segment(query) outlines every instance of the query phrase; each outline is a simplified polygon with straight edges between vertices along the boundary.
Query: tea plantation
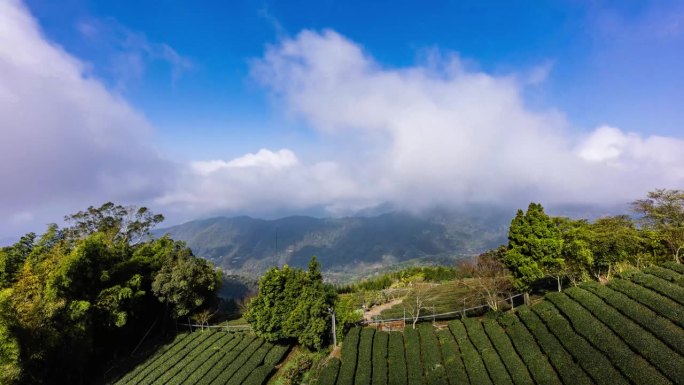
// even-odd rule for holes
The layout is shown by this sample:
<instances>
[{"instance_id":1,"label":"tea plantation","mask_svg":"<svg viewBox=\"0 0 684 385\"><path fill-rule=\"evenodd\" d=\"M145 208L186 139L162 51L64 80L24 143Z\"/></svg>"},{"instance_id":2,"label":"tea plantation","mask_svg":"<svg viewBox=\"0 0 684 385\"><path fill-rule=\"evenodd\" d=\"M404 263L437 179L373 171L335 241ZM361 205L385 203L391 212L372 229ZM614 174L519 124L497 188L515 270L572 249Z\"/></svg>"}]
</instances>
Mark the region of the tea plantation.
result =
<instances>
[{"instance_id":1,"label":"tea plantation","mask_svg":"<svg viewBox=\"0 0 684 385\"><path fill-rule=\"evenodd\" d=\"M384 332L369 328L353 328L344 339L341 360L332 358L323 369L319 379L320 385L408 385L475 384L479 385L568 384L597 384L601 385L632 384L664 385L671 384L684 385L684 270L681 265L667 264L661 267L654 267L613 280L607 285L588 283L564 291L547 294L544 301L530 307L518 307L515 313L503 313L496 318L454 320L437 329L430 323L420 324L416 330L408 328L403 332Z\"/></svg>"},{"instance_id":2,"label":"tea plantation","mask_svg":"<svg viewBox=\"0 0 684 385\"><path fill-rule=\"evenodd\" d=\"M258 385L266 383L278 363L282 361L289 349L288 346L272 344L250 334L238 332L212 331L205 330L179 334L173 342L160 349L154 356L142 363L132 371L119 380L116 384L167 384L171 385L188 384L247 384Z\"/></svg>"}]
</instances>

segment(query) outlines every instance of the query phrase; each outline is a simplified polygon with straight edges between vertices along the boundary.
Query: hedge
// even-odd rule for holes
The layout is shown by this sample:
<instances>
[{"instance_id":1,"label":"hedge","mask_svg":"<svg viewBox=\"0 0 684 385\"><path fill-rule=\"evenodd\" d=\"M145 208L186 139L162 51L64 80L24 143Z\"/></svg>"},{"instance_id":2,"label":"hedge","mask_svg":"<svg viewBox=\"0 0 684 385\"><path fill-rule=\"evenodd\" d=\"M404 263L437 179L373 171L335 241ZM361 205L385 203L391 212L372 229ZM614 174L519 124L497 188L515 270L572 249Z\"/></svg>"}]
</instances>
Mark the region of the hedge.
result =
<instances>
[{"instance_id":1,"label":"hedge","mask_svg":"<svg viewBox=\"0 0 684 385\"><path fill-rule=\"evenodd\" d=\"M394 385L407 385L407 368L405 356L403 333L399 332L389 332L388 353L388 376L389 384Z\"/></svg>"},{"instance_id":2,"label":"hedge","mask_svg":"<svg viewBox=\"0 0 684 385\"><path fill-rule=\"evenodd\" d=\"M188 333L181 333L176 335L172 343L166 345L161 348L151 357L147 359L130 372L117 381L117 384L124 384L128 382L134 378L139 376L143 372L153 365L156 365L158 360L162 359L162 358L167 352L175 347L181 343L187 343L186 337L190 334Z\"/></svg>"},{"instance_id":3,"label":"hedge","mask_svg":"<svg viewBox=\"0 0 684 385\"><path fill-rule=\"evenodd\" d=\"M177 377L186 378L191 372L185 369L187 366L192 365L197 357L208 351L214 353L211 348L213 344L220 340L224 334L220 332L208 331L211 335L200 344L199 344L191 351L190 351L174 365L166 368L165 372L164 372L153 381L153 383L157 383L164 384L177 378Z\"/></svg>"},{"instance_id":4,"label":"hedge","mask_svg":"<svg viewBox=\"0 0 684 385\"><path fill-rule=\"evenodd\" d=\"M664 374L669 375L671 380L678 384L684 385L684 375L674 375L684 373L684 358L679 355L651 334L604 302L600 298L589 292L580 288L572 288L565 291L565 293L579 303L610 329L628 345ZM645 375L652 371L649 366L644 374Z\"/></svg>"},{"instance_id":5,"label":"hedge","mask_svg":"<svg viewBox=\"0 0 684 385\"><path fill-rule=\"evenodd\" d=\"M424 377L427 384L445 384L448 382L445 369L442 360L439 344L436 337L433 332L434 328L431 323L422 323L424 324L419 324L418 329L420 337L421 353L423 363Z\"/></svg>"},{"instance_id":6,"label":"hedge","mask_svg":"<svg viewBox=\"0 0 684 385\"><path fill-rule=\"evenodd\" d=\"M405 345L405 351L407 367L408 381L408 385L420 385L424 383L422 373L423 372L420 354L420 344L418 332L410 326L407 326L404 331Z\"/></svg>"},{"instance_id":7,"label":"hedge","mask_svg":"<svg viewBox=\"0 0 684 385\"><path fill-rule=\"evenodd\" d=\"M632 351L629 346L616 335L606 326L581 305L563 293L549 293L545 297L554 304L568 318L578 334L582 335L609 358L614 366L620 369L622 373L634 383L657 385L671 383L664 377L646 360Z\"/></svg>"},{"instance_id":8,"label":"hedge","mask_svg":"<svg viewBox=\"0 0 684 385\"><path fill-rule=\"evenodd\" d=\"M462 354L463 362L471 384L485 385L486 384L492 384L492 382L485 367L484 363L480 355L468 338L466 331L462 322L458 320L455 320L448 323L451 332L457 342Z\"/></svg>"},{"instance_id":9,"label":"hedge","mask_svg":"<svg viewBox=\"0 0 684 385\"><path fill-rule=\"evenodd\" d=\"M361 330L360 341L358 346L357 365L354 385L370 385L372 377L372 362L373 340L375 329L371 328L365 328Z\"/></svg>"},{"instance_id":10,"label":"hedge","mask_svg":"<svg viewBox=\"0 0 684 385\"><path fill-rule=\"evenodd\" d=\"M648 289L626 280L620 279L614 279L607 286L628 296L634 300L644 305L663 317L667 318L684 329L684 309L675 302Z\"/></svg>"},{"instance_id":11,"label":"hedge","mask_svg":"<svg viewBox=\"0 0 684 385\"><path fill-rule=\"evenodd\" d=\"M487 335L509 373L514 384L519 385L533 385L534 383L527 369L503 330L495 320L491 319L485 319L482 324Z\"/></svg>"},{"instance_id":12,"label":"hedge","mask_svg":"<svg viewBox=\"0 0 684 385\"><path fill-rule=\"evenodd\" d=\"M186 345L170 354L167 360L150 371L136 382L138 384L145 385L153 383L160 377L170 370L170 368L174 368L177 364L180 361L189 353L208 338L214 335L214 333L208 332L195 332L195 334L201 334L191 339Z\"/></svg>"},{"instance_id":13,"label":"hedge","mask_svg":"<svg viewBox=\"0 0 684 385\"><path fill-rule=\"evenodd\" d=\"M684 275L684 264L680 264L673 262L669 262L662 264L662 266L678 273Z\"/></svg>"},{"instance_id":14,"label":"hedge","mask_svg":"<svg viewBox=\"0 0 684 385\"><path fill-rule=\"evenodd\" d=\"M247 364L248 360L254 355L265 342L262 338L257 338L238 355L231 360L226 360L226 363L230 363L222 371L219 376L212 381L212 384L226 384L240 368Z\"/></svg>"},{"instance_id":15,"label":"hedge","mask_svg":"<svg viewBox=\"0 0 684 385\"><path fill-rule=\"evenodd\" d=\"M335 385L336 380L337 378L341 363L339 359L335 358L331 358L326 364L322 370L319 376L318 383L320 385Z\"/></svg>"},{"instance_id":16,"label":"hedge","mask_svg":"<svg viewBox=\"0 0 684 385\"><path fill-rule=\"evenodd\" d=\"M656 266L652 266L643 270L644 273L650 274L680 286L684 286L684 275L680 274L673 270L661 267Z\"/></svg>"},{"instance_id":17,"label":"hedge","mask_svg":"<svg viewBox=\"0 0 684 385\"><path fill-rule=\"evenodd\" d=\"M684 287L682 287L652 275L643 273L635 273L629 278L635 283L641 285L655 291L660 294L673 300L681 305L684 305Z\"/></svg>"},{"instance_id":18,"label":"hedge","mask_svg":"<svg viewBox=\"0 0 684 385\"><path fill-rule=\"evenodd\" d=\"M441 330L436 333L440 344L445 368L449 383L454 384L468 384L468 377L461 359L461 355L460 350L453 336L449 330Z\"/></svg>"},{"instance_id":19,"label":"hedge","mask_svg":"<svg viewBox=\"0 0 684 385\"><path fill-rule=\"evenodd\" d=\"M169 380L168 384L173 385L177 385L182 383L192 374L198 371L199 368L203 363L208 361L213 355L217 354L221 347L227 343L232 339L232 335L230 333L222 332L217 332L214 338L206 340L205 343L200 346L198 354L192 357L189 363L183 367L183 369Z\"/></svg>"},{"instance_id":20,"label":"hedge","mask_svg":"<svg viewBox=\"0 0 684 385\"><path fill-rule=\"evenodd\" d=\"M547 357L543 354L534 338L522 322L516 317L509 313L504 313L498 319L499 323L508 336L534 380L539 384L552 385L560 385L561 382L552 366L549 362ZM567 354L560 345L558 355L565 353Z\"/></svg>"},{"instance_id":21,"label":"hedge","mask_svg":"<svg viewBox=\"0 0 684 385\"><path fill-rule=\"evenodd\" d=\"M285 345L275 345L264 358L263 363L252 370L242 384L249 385L260 385L264 384L274 370L276 365L282 360L289 350L289 346ZM334 378L332 384L334 385Z\"/></svg>"},{"instance_id":22,"label":"hedge","mask_svg":"<svg viewBox=\"0 0 684 385\"><path fill-rule=\"evenodd\" d=\"M339 385L354 385L354 377L357 359L357 352L361 328L359 327L353 327L347 334L342 345L342 361L338 376L337 383Z\"/></svg>"},{"instance_id":23,"label":"hedge","mask_svg":"<svg viewBox=\"0 0 684 385\"><path fill-rule=\"evenodd\" d=\"M374 336L373 340L372 375L372 385L386 385L388 380L388 341L389 335L387 332L377 331Z\"/></svg>"},{"instance_id":24,"label":"hedge","mask_svg":"<svg viewBox=\"0 0 684 385\"><path fill-rule=\"evenodd\" d=\"M256 352L254 352L244 364L238 368L227 383L229 385L238 385L242 384L252 371L264 363L264 359L269 352L274 347L270 342L265 342L259 348Z\"/></svg>"},{"instance_id":25,"label":"hedge","mask_svg":"<svg viewBox=\"0 0 684 385\"><path fill-rule=\"evenodd\" d=\"M233 349L241 343L245 335L241 333L226 333L233 336L227 343L220 347L220 350L205 362L193 373L189 377L185 379L184 384L197 384L201 380L205 380L211 381L215 377L208 378L213 368ZM214 374L218 376L218 373Z\"/></svg>"},{"instance_id":26,"label":"hedge","mask_svg":"<svg viewBox=\"0 0 684 385\"><path fill-rule=\"evenodd\" d=\"M575 333L549 302L542 302L532 308L535 316L533 322L531 319L532 311L526 312L526 309L520 309L518 313L525 324L535 336L565 383L569 384L586 383L594 383L585 375L595 375L592 364L592 359L595 365L599 365L599 370L604 366L610 368L605 372L609 379L605 379L599 375L604 381L598 383L609 383L610 375L614 374L616 383L628 384L602 355L592 347L581 337ZM551 321L551 317L557 318L558 322ZM549 308L553 311L548 315ZM554 338L548 338L547 333ZM535 323L542 323L541 327ZM557 354L561 351L565 354Z\"/></svg>"},{"instance_id":27,"label":"hedge","mask_svg":"<svg viewBox=\"0 0 684 385\"><path fill-rule=\"evenodd\" d=\"M215 364L202 379L201 383L210 383L221 375L228 367L223 363L231 363L239 356L246 352L256 339L255 335L245 334L237 345L236 345L222 357L220 361Z\"/></svg>"},{"instance_id":28,"label":"hedge","mask_svg":"<svg viewBox=\"0 0 684 385\"><path fill-rule=\"evenodd\" d=\"M512 380L499 356L486 335L480 321L475 319L467 318L462 320L471 341L481 355L487 369L494 384L499 385L513 385Z\"/></svg>"},{"instance_id":29,"label":"hedge","mask_svg":"<svg viewBox=\"0 0 684 385\"><path fill-rule=\"evenodd\" d=\"M658 337L661 341L680 354L684 356L684 331L669 320L660 316L648 308L617 291L612 290L596 282L583 283L580 287L593 293L598 296L611 306Z\"/></svg>"}]
</instances>

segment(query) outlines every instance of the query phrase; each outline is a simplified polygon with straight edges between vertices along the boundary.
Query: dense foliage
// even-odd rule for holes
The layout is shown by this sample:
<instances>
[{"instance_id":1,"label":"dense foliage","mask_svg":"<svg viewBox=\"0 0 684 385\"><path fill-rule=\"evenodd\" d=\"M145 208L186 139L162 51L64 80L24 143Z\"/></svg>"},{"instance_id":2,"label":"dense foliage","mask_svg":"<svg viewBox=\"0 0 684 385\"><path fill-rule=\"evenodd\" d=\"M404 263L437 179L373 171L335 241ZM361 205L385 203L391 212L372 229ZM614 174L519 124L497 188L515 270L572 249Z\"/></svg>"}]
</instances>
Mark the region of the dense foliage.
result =
<instances>
[{"instance_id":1,"label":"dense foliage","mask_svg":"<svg viewBox=\"0 0 684 385\"><path fill-rule=\"evenodd\" d=\"M250 301L247 312L244 317L250 324L255 333L268 341L276 341L286 339L294 339L304 346L320 349L329 338L331 327L330 319L332 306L335 302L337 296L333 289L323 283L318 262L312 256L308 271L291 268L287 265L280 269L276 267L272 268L260 279L258 294Z\"/></svg>"},{"instance_id":2,"label":"dense foliage","mask_svg":"<svg viewBox=\"0 0 684 385\"><path fill-rule=\"evenodd\" d=\"M155 215L145 208L131 208L108 203L98 208L91 207L86 210L66 217L67 227L49 226L44 235L27 234L14 245L0 249L0 383L85 383L103 363L120 354L129 354L147 331L154 325L159 332L166 321L212 304L220 280L214 268L204 260L195 258L186 246L169 238L150 239L148 235L151 227L163 220L162 215ZM180 282L171 273L168 279L162 272L173 272L186 265L195 266L194 270ZM173 288L171 296L154 289L156 281Z\"/></svg>"}]
</instances>

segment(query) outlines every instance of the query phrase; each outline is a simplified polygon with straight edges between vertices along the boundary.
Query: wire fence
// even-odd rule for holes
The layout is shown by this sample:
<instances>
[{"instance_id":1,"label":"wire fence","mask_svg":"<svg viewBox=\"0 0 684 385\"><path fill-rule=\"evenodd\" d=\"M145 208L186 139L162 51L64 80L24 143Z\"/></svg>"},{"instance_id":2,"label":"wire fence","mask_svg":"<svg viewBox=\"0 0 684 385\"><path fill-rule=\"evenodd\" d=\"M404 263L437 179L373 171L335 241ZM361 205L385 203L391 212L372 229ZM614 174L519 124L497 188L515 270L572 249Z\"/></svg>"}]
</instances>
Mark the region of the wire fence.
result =
<instances>
[{"instance_id":1,"label":"wire fence","mask_svg":"<svg viewBox=\"0 0 684 385\"><path fill-rule=\"evenodd\" d=\"M191 333L195 329L201 329L199 330L210 329L222 329L226 331L251 331L251 326L247 324L243 325L203 325L199 324L179 323L179 326L189 327Z\"/></svg>"},{"instance_id":2,"label":"wire fence","mask_svg":"<svg viewBox=\"0 0 684 385\"><path fill-rule=\"evenodd\" d=\"M368 325L381 323L414 321L412 320L417 319L418 321L423 320L452 319L454 318L465 317L467 313L492 307L487 304L465 308L449 312L437 313L438 314L433 313L417 317L407 317L384 319L379 317L369 320L365 320L361 321L361 324ZM496 302L498 303L510 303L513 308L514 299L523 296L523 294L516 294ZM430 309L426 307L422 309Z\"/></svg>"}]
</instances>

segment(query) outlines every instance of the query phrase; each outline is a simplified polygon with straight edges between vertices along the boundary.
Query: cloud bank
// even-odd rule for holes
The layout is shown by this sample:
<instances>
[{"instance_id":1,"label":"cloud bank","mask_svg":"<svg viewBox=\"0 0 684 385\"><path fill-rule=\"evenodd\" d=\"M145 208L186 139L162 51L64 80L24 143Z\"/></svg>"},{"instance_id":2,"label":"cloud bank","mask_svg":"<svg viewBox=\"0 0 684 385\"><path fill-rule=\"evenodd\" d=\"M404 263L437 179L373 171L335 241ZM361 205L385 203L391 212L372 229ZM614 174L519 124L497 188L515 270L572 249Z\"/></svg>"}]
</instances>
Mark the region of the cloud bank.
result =
<instances>
[{"instance_id":1,"label":"cloud bank","mask_svg":"<svg viewBox=\"0 0 684 385\"><path fill-rule=\"evenodd\" d=\"M261 161L251 161L248 169L229 166L243 160L205 162L195 166L194 181L195 189L183 188L184 198L197 206L217 202L224 209L238 210L262 205L301 208L308 205L321 205L335 211L388 202L404 208L418 209L440 204L485 203L521 204L533 200L555 203L613 203L630 201L657 187L684 188L684 140L664 137L644 137L605 125L585 134L572 127L561 112L551 109L544 111L533 110L526 106L522 94L523 88L542 81L551 69L551 63L544 63L531 74L496 76L468 69L457 55L432 54L426 61L407 68L387 68L377 62L358 44L333 31L304 31L267 48L264 56L252 63L252 75L273 95L275 103L285 115L299 119L329 141L352 142L354 153L366 155L322 163L287 162L287 167L275 167L283 153L295 158L289 150L280 150L280 156L265 149L247 159L265 158ZM183 205L182 198L167 201Z\"/></svg>"},{"instance_id":2,"label":"cloud bank","mask_svg":"<svg viewBox=\"0 0 684 385\"><path fill-rule=\"evenodd\" d=\"M45 39L35 21L21 3L11 0L0 2L0 179L2 183L0 206L3 231L23 231L23 224L34 222L41 224L58 220L67 212L111 199L122 201L146 200L161 194L167 185L167 180L174 172L174 168L159 155L150 143L153 130L140 114L119 97L109 91L98 81L87 76L86 65Z\"/></svg>"},{"instance_id":3,"label":"cloud bank","mask_svg":"<svg viewBox=\"0 0 684 385\"><path fill-rule=\"evenodd\" d=\"M235 159L199 160L183 164L169 161L153 147L154 128L125 100L87 72L87 65L47 40L25 7L16 0L0 2L0 178L3 182L0 203L0 236L22 233L23 227L58 220L63 214L108 200L148 205L161 212L188 219L215 214L258 214L302 212L316 206L332 214L343 214L385 203L414 211L442 204L495 203L519 206L533 200L548 203L610 203L630 201L657 187L684 188L684 141L677 138L639 135L606 125L587 132L573 127L560 111L532 109L526 105L522 92L548 77L554 62L543 63L531 72L498 76L470 68L457 55L434 52L411 67L391 68L377 62L362 46L333 31L303 31L266 48L263 56L251 62L252 78L262 85L285 119L295 119L314 132L326 148L322 152L281 148L250 150ZM83 25L83 34L96 33L91 25Z\"/></svg>"}]
</instances>

